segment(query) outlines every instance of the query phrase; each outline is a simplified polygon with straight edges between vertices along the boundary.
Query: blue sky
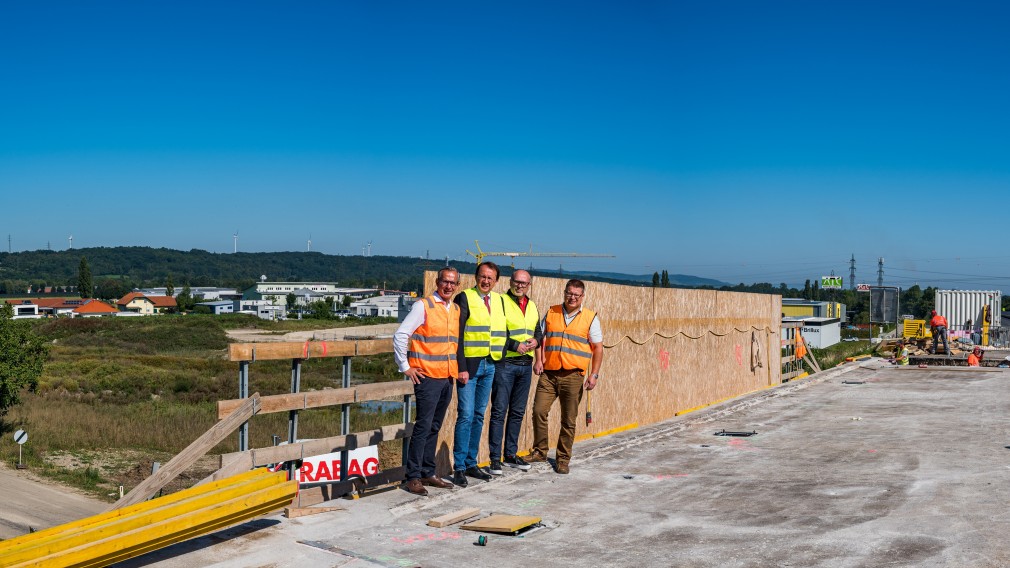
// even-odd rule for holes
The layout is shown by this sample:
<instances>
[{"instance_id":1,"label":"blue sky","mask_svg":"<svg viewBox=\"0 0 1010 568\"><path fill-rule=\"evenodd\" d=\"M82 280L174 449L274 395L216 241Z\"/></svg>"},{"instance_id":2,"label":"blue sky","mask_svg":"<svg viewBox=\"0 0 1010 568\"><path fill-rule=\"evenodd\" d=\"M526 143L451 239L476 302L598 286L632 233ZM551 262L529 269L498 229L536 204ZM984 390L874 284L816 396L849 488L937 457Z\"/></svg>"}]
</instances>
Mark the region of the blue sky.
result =
<instances>
[{"instance_id":1,"label":"blue sky","mask_svg":"<svg viewBox=\"0 0 1010 568\"><path fill-rule=\"evenodd\" d=\"M358 255L370 240L372 254L462 258L477 238L483 249L614 254L615 258L539 259L535 266L641 274L664 270L737 282L799 283L833 271L848 278L848 259L857 257L857 280L876 283L877 257L885 257L885 283L906 287L916 282L970 289L1010 288L1010 250L1004 245L1001 209L1010 188L1010 40L1006 2L513 2L509 3L333 2L8 2L0 6L0 191L7 209L0 231L16 251L52 248L103 246L132 245L230 252L237 229L240 251L305 251L310 234L314 252Z\"/></svg>"}]
</instances>

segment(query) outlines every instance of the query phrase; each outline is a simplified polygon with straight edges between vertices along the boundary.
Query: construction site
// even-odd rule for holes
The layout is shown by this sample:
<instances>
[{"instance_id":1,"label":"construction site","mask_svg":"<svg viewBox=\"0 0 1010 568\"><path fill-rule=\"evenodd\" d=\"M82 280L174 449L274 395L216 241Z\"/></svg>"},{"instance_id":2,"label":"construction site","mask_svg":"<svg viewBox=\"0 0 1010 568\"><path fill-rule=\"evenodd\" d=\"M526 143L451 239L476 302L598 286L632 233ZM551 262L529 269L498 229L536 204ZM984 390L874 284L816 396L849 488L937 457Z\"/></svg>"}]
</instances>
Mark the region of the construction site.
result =
<instances>
[{"instance_id":1,"label":"construction site","mask_svg":"<svg viewBox=\"0 0 1010 568\"><path fill-rule=\"evenodd\" d=\"M877 351L827 369L805 352L799 324L783 323L781 296L704 290L631 287L590 282L585 305L601 314L605 353L600 384L582 403L570 475L558 475L547 463L526 471L510 470L492 481L415 496L402 490L403 468L353 469L350 453L387 440L410 440L412 384L406 380L302 393L297 380L303 366L321 358L342 357L348 374L355 356L392 351L390 338L231 344L228 355L238 371L240 397L218 403L218 424L103 513L0 542L0 566L427 566L493 565L678 566L1007 566L1010 549L1000 538L1008 529L1003 498L1010 476L1010 434L1004 412L1009 398L999 326L986 327L976 336L956 334L948 354L919 353L932 345L928 327L914 320L876 343ZM328 438L304 441L297 436L298 415L325 406L347 407L375 401L403 404L403 422L360 433L345 419ZM238 435L241 451L220 456L220 470L190 489L151 499L162 487L226 436ZM248 435L257 415L280 412L289 414L289 444L263 448L249 448ZM288 477L305 458L339 453L340 482L300 486ZM256 361L291 360L292 393L263 396L256 393ZM558 303L566 280L540 277L529 294L541 307ZM452 427L441 429L437 455L440 476L449 474ZM890 350L899 338L917 346L910 366L893 365ZM967 342L985 346L985 366L969 367L960 364ZM532 434L526 419L518 447L530 448ZM425 294L434 291L435 272L425 274ZM557 412L551 412L551 443L559 431ZM478 460L488 460L486 430ZM473 276L461 275L461 290L473 284ZM453 402L444 423L456 420Z\"/></svg>"}]
</instances>

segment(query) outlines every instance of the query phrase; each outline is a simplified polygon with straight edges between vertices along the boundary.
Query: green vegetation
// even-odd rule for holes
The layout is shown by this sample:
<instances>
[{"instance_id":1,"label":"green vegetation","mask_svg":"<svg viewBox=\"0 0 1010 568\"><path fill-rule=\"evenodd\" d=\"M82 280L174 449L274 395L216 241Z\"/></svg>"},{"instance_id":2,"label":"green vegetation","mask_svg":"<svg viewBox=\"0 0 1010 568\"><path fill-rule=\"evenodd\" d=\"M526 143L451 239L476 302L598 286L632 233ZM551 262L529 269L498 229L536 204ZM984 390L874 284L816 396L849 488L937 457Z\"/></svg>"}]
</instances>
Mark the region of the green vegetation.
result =
<instances>
[{"instance_id":1,"label":"green vegetation","mask_svg":"<svg viewBox=\"0 0 1010 568\"><path fill-rule=\"evenodd\" d=\"M42 338L37 335L27 321L13 320L13 307L5 303L0 310L0 419L4 416L10 408L19 404L22 392L36 390L48 349Z\"/></svg>"},{"instance_id":2,"label":"green vegetation","mask_svg":"<svg viewBox=\"0 0 1010 568\"><path fill-rule=\"evenodd\" d=\"M237 398L238 364L228 361L226 328L252 327L282 332L360 324L360 320L270 322L246 315L222 316L185 315L136 318L88 318L15 321L37 334L43 347L49 347L49 358L37 382L36 393L23 392L23 403L11 409L1 427L3 434L22 427L32 434L23 460L37 473L75 485L105 497L123 484L127 490L150 474L150 462L165 462L216 423L216 401ZM291 363L286 361L254 361L250 366L250 389L263 395L285 393L290 391ZM352 384L402 379L390 354L352 358ZM341 387L341 358L307 360L302 367L302 391ZM299 419L299 436L305 438L338 435L341 416L337 407L302 412ZM272 446L272 435L287 436L287 413L258 415L249 422L252 447ZM351 422L353 431L362 431L402 421L401 410L379 413L353 407ZM380 452L385 468L399 465L399 441L381 444ZM213 460L180 479L170 490L181 488L206 475L214 467ZM237 435L224 440L212 453L237 451Z\"/></svg>"}]
</instances>

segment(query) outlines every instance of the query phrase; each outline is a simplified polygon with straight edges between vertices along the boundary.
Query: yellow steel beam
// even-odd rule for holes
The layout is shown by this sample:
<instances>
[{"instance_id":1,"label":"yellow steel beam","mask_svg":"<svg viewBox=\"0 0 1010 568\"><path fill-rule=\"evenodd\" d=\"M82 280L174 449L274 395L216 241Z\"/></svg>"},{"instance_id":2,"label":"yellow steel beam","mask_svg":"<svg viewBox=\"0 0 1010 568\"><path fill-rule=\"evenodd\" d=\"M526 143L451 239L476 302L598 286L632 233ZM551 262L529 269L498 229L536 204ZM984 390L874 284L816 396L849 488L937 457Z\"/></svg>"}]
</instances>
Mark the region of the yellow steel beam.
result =
<instances>
[{"instance_id":1,"label":"yellow steel beam","mask_svg":"<svg viewBox=\"0 0 1010 568\"><path fill-rule=\"evenodd\" d=\"M274 480L278 474L263 468L253 470L208 484L191 488L124 508L110 511L40 531L4 541L0 545L0 566L4 565L10 555L18 551L43 545L65 537L85 533L125 518L132 518L189 501L197 497L219 491L224 488L262 479Z\"/></svg>"},{"instance_id":2,"label":"yellow steel beam","mask_svg":"<svg viewBox=\"0 0 1010 568\"><path fill-rule=\"evenodd\" d=\"M67 524L75 527L57 526L41 539L25 539L12 547L0 546L0 566L103 566L228 526L288 506L297 492L297 481L287 481L285 472L263 475L257 471L257 475L243 474L188 490L189 495L166 505L157 503L163 498L98 515L102 520L85 520Z\"/></svg>"}]
</instances>

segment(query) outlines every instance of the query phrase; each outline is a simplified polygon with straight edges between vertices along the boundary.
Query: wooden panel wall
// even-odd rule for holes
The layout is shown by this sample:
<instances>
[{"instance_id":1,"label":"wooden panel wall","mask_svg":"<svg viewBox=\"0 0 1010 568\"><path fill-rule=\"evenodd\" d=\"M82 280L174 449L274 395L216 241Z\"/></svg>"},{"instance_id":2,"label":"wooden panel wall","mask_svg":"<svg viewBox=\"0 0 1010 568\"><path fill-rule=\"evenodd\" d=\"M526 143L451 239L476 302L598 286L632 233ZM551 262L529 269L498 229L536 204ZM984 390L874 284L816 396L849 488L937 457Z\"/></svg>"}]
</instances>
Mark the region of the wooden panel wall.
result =
<instances>
[{"instance_id":1,"label":"wooden panel wall","mask_svg":"<svg viewBox=\"0 0 1010 568\"><path fill-rule=\"evenodd\" d=\"M781 383L780 346L781 297L774 295L625 286L587 281L585 306L599 313L604 334L604 356L600 380L592 395L592 425L585 426L585 396L580 407L577 437L602 433L634 424L644 425L666 420L681 412ZM560 304L566 279L534 277L530 295L542 314L553 304ZM451 470L452 432L456 417L454 396L441 431L438 454L440 472ZM532 446L531 408L537 379L535 375L519 445L521 454ZM550 444L554 447L559 428L557 405L551 412ZM425 273L425 294L433 294L436 271ZM479 462L487 461L487 411ZM475 284L473 274L461 274L460 291ZM508 277L503 277L494 290L504 293L508 290Z\"/></svg>"}]
</instances>

